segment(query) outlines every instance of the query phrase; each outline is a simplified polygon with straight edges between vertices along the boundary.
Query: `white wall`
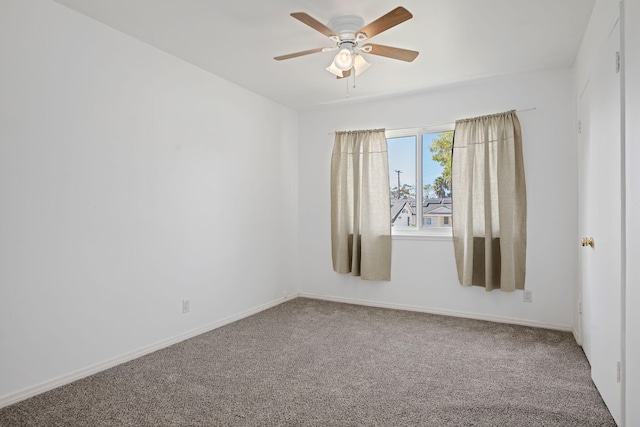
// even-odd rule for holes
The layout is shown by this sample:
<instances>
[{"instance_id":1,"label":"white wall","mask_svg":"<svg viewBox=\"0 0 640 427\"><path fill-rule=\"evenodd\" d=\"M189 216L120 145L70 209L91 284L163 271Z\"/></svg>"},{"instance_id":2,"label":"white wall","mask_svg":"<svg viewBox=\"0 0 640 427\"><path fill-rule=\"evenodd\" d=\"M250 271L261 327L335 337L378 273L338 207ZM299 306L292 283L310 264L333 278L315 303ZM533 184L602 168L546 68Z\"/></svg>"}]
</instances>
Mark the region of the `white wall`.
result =
<instances>
[{"instance_id":1,"label":"white wall","mask_svg":"<svg viewBox=\"0 0 640 427\"><path fill-rule=\"evenodd\" d=\"M0 302L0 406L61 381L136 352L208 327L282 299L284 291L296 292L288 269L294 253L297 200L297 113L255 95L191 65L54 3L46 0L3 0L0 4ZM181 314L181 299L191 298L191 313ZM240 211L243 215L235 225L228 224Z\"/></svg>"},{"instance_id":2,"label":"white wall","mask_svg":"<svg viewBox=\"0 0 640 427\"><path fill-rule=\"evenodd\" d=\"M334 106L300 113L300 144L299 148L300 192L300 292L307 294L395 306L407 306L426 311L464 313L480 318L507 319L520 323L550 326L569 330L572 326L573 292L577 277L577 167L572 100L572 70L558 70L506 77L430 92L382 100ZM528 241L526 289L533 291L533 303L524 303L522 292L486 292L483 288L459 286L458 282L451 240L393 240L392 282L367 282L351 276L333 273L331 263L330 232L329 171L333 137L328 133L338 130L360 129L384 127L392 129L453 122L457 119L533 107L537 110L519 113L522 128L528 203Z\"/></svg>"}]
</instances>

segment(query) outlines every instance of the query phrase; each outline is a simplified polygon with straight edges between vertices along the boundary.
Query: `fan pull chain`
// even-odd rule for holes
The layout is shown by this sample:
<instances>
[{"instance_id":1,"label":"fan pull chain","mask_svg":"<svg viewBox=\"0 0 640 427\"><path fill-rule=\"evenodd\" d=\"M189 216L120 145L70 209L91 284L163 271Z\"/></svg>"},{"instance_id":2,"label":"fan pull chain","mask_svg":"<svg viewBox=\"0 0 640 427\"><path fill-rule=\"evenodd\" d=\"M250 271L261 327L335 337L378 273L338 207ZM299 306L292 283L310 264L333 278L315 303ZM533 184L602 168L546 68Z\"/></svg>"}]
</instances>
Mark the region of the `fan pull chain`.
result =
<instances>
[{"instance_id":1,"label":"fan pull chain","mask_svg":"<svg viewBox=\"0 0 640 427\"><path fill-rule=\"evenodd\" d=\"M346 98L349 98L349 85L348 78L349 77L345 78L346 82Z\"/></svg>"}]
</instances>

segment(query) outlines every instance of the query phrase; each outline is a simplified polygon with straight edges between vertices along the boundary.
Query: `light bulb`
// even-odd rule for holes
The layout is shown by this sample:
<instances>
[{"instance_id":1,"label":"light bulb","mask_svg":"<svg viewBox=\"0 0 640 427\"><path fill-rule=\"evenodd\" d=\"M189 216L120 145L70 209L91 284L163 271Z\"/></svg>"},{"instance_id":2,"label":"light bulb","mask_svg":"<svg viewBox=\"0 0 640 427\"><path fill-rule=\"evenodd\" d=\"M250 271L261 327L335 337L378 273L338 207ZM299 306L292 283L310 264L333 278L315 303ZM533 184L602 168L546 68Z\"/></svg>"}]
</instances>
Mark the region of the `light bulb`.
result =
<instances>
[{"instance_id":1,"label":"light bulb","mask_svg":"<svg viewBox=\"0 0 640 427\"><path fill-rule=\"evenodd\" d=\"M351 52L346 48L339 51L336 55L334 59L334 63L337 68L344 71L351 69L353 65L353 58Z\"/></svg>"}]
</instances>

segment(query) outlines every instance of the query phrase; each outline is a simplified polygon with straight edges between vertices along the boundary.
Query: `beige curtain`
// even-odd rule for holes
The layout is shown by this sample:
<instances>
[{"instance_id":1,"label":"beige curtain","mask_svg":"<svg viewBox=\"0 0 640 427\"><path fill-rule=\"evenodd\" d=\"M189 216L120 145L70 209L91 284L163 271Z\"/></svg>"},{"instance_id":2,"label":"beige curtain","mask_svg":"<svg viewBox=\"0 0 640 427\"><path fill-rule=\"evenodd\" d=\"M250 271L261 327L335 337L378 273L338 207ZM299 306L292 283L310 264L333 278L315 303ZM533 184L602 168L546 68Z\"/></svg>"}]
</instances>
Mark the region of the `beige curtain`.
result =
<instances>
[{"instance_id":1,"label":"beige curtain","mask_svg":"<svg viewBox=\"0 0 640 427\"><path fill-rule=\"evenodd\" d=\"M466 286L475 285L485 287L487 291L498 289L505 291L524 289L526 258L526 195L522 148L521 128L515 111L456 121L453 146L452 170L453 235L456 260L460 284Z\"/></svg>"},{"instance_id":2,"label":"beige curtain","mask_svg":"<svg viewBox=\"0 0 640 427\"><path fill-rule=\"evenodd\" d=\"M336 132L331 164L331 213L333 269L339 273L348 273L366 280L390 280L391 256L390 194L389 185L387 144L384 129L378 130Z\"/></svg>"}]
</instances>

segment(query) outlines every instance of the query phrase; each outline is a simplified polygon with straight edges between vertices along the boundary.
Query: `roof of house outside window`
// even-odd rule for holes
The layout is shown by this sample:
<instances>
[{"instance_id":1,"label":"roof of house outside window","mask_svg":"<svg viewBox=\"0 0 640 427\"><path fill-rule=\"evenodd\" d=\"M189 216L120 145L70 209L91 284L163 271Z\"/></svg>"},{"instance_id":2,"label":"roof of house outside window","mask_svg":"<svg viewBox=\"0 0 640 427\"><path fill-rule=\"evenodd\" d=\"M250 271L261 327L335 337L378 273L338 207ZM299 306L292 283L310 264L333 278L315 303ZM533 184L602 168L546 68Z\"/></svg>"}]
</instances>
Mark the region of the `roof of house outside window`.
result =
<instances>
[{"instance_id":1,"label":"roof of house outside window","mask_svg":"<svg viewBox=\"0 0 640 427\"><path fill-rule=\"evenodd\" d=\"M440 199L425 199L423 202L423 216L428 214L431 215L452 215L452 198L442 198ZM391 199L391 222L394 222L402 211L405 206L409 207L412 215L415 215L416 209L416 203L415 199Z\"/></svg>"},{"instance_id":2,"label":"roof of house outside window","mask_svg":"<svg viewBox=\"0 0 640 427\"><path fill-rule=\"evenodd\" d=\"M410 205L412 200L408 199L391 199L391 222L394 223L398 216L402 211L405 206L408 206L410 210L412 215L415 215L415 201L413 201L413 206Z\"/></svg>"}]
</instances>

